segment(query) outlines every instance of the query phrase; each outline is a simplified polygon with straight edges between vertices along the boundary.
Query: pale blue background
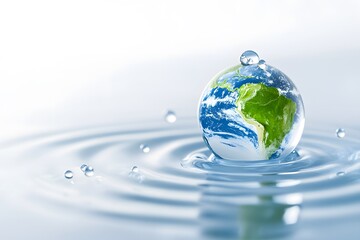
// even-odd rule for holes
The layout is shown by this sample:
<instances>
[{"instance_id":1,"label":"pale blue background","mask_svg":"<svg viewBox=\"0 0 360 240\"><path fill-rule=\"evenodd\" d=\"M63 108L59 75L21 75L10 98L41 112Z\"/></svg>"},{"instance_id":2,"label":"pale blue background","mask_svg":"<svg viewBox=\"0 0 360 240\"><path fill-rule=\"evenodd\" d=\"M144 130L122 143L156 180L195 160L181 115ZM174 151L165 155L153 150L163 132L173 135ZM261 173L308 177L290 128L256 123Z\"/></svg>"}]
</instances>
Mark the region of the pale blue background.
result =
<instances>
[{"instance_id":1,"label":"pale blue background","mask_svg":"<svg viewBox=\"0 0 360 240\"><path fill-rule=\"evenodd\" d=\"M180 119L196 116L198 100L203 89L213 75L227 67L238 63L238 58L243 51L250 49L257 51L262 59L286 73L295 83L302 94L306 108L307 126L317 123L330 122L342 126L346 124L359 125L360 79L359 75L360 37L360 1L354 0L344 1L322 0L317 1L291 0L261 0L250 1L228 0L183 0L179 1L157 0L149 1L141 0L64 0L60 1L38 0L0 0L0 141L30 133L98 125L119 124L132 122L163 121L163 114L168 108L176 111ZM102 236L107 238L119 229L118 223L62 216L49 219L45 217L51 212L44 208L42 215L21 212L14 196L6 194L9 201L0 196L0 216L1 235L18 239L37 236L55 239ZM15 176L13 172L2 171L0 185L10 193ZM139 231L129 228L130 232L145 236L147 231ZM330 229L322 235L331 238L333 234ZM344 233L349 227L345 222L344 231L339 227L335 229ZM158 240L162 236L152 236ZM27 209L36 212L40 209Z\"/></svg>"},{"instance_id":2,"label":"pale blue background","mask_svg":"<svg viewBox=\"0 0 360 240\"><path fill-rule=\"evenodd\" d=\"M197 103L202 90L215 73L238 62L238 57L244 50L253 49L270 64L284 71L297 85L303 96L308 124L314 121L356 122L360 115L358 105L360 97L358 72L360 48L360 1L300 1L296 0L270 1L114 1L107 0L96 1L0 1L0 115L2 136L13 136L30 132L72 127L162 119L164 111L170 108L177 112L180 118L196 116Z\"/></svg>"}]
</instances>

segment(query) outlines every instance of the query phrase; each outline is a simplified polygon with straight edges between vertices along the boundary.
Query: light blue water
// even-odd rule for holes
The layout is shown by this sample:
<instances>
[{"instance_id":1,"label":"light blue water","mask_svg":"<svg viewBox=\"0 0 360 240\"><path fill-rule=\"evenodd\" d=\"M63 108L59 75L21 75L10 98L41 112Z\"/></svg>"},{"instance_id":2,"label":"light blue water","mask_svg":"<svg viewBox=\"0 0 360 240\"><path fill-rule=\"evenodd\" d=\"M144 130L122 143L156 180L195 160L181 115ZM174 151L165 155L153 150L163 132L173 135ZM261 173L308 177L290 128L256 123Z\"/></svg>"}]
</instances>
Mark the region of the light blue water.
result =
<instances>
[{"instance_id":1,"label":"light blue water","mask_svg":"<svg viewBox=\"0 0 360 240\"><path fill-rule=\"evenodd\" d=\"M161 122L73 130L25 137L3 143L1 149L2 169L0 189L3 216L8 218L0 235L14 239L41 236L39 229L53 233L53 239L168 239L357 239L360 233L360 131L355 128L346 128L346 135L343 139L336 136L336 126L323 126L306 129L296 153L282 161L275 160L250 162L230 161L213 158L204 144L196 120L180 120L172 124ZM94 176L87 177L80 168L84 163L94 168ZM63 174L67 169L73 172L72 179L66 179ZM29 229L23 233L15 230L19 225ZM149 151L144 152L140 145L149 146Z\"/></svg>"}]
</instances>

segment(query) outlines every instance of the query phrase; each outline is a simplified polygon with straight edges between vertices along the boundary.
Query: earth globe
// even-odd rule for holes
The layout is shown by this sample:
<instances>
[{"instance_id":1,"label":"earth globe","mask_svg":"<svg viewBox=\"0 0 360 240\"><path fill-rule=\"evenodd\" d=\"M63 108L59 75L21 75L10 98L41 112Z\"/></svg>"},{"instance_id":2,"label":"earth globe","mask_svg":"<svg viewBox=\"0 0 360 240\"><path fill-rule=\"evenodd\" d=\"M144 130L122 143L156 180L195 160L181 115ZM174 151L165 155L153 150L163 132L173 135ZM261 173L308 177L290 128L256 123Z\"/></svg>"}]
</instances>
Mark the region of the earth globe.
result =
<instances>
[{"instance_id":1,"label":"earth globe","mask_svg":"<svg viewBox=\"0 0 360 240\"><path fill-rule=\"evenodd\" d=\"M279 70L267 64L264 60L260 60L257 54L249 49L241 55L239 64L224 70L214 76L204 90L199 102L198 117L204 141L216 157L228 160L258 160L281 159L293 151L299 142L303 132L305 121L303 101L299 92L289 77Z\"/></svg>"}]
</instances>

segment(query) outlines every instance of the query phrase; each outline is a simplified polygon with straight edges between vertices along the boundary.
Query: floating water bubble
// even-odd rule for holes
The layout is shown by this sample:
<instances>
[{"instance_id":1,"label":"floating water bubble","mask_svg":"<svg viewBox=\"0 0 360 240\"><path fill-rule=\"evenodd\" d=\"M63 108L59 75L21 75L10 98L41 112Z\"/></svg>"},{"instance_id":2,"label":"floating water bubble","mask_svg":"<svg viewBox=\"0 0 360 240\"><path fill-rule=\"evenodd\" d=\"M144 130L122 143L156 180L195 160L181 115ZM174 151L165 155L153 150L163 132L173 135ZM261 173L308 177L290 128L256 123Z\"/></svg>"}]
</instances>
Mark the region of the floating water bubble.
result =
<instances>
[{"instance_id":1,"label":"floating water bubble","mask_svg":"<svg viewBox=\"0 0 360 240\"><path fill-rule=\"evenodd\" d=\"M265 60L260 60L258 64L259 68L260 68L264 70L265 70L266 66L266 64Z\"/></svg>"},{"instance_id":2,"label":"floating water bubble","mask_svg":"<svg viewBox=\"0 0 360 240\"><path fill-rule=\"evenodd\" d=\"M177 117L174 111L169 110L165 115L165 121L169 123L173 123L176 122L177 118Z\"/></svg>"},{"instance_id":3,"label":"floating water bubble","mask_svg":"<svg viewBox=\"0 0 360 240\"><path fill-rule=\"evenodd\" d=\"M72 179L73 177L73 172L70 170L66 170L68 171L65 171L64 175L66 179Z\"/></svg>"},{"instance_id":4,"label":"floating water bubble","mask_svg":"<svg viewBox=\"0 0 360 240\"><path fill-rule=\"evenodd\" d=\"M94 175L94 170L91 166L87 166L84 171L85 176L90 177Z\"/></svg>"},{"instance_id":5,"label":"floating water bubble","mask_svg":"<svg viewBox=\"0 0 360 240\"><path fill-rule=\"evenodd\" d=\"M84 172L85 172L85 171L88 166L89 165L83 164L80 166L81 171Z\"/></svg>"},{"instance_id":6,"label":"floating water bubble","mask_svg":"<svg viewBox=\"0 0 360 240\"><path fill-rule=\"evenodd\" d=\"M131 170L132 172L137 173L139 172L139 168L137 166L133 166Z\"/></svg>"},{"instance_id":7,"label":"floating water bubble","mask_svg":"<svg viewBox=\"0 0 360 240\"><path fill-rule=\"evenodd\" d=\"M338 138L344 138L346 134L345 130L343 128L339 128L336 130L336 134Z\"/></svg>"},{"instance_id":8,"label":"floating water bubble","mask_svg":"<svg viewBox=\"0 0 360 240\"><path fill-rule=\"evenodd\" d=\"M241 64L245 66L259 63L259 57L257 53L251 50L247 50L249 51L245 51L240 57L240 60Z\"/></svg>"},{"instance_id":9,"label":"floating water bubble","mask_svg":"<svg viewBox=\"0 0 360 240\"><path fill-rule=\"evenodd\" d=\"M150 147L148 145L142 144L139 146L143 153L149 153L150 151Z\"/></svg>"}]
</instances>

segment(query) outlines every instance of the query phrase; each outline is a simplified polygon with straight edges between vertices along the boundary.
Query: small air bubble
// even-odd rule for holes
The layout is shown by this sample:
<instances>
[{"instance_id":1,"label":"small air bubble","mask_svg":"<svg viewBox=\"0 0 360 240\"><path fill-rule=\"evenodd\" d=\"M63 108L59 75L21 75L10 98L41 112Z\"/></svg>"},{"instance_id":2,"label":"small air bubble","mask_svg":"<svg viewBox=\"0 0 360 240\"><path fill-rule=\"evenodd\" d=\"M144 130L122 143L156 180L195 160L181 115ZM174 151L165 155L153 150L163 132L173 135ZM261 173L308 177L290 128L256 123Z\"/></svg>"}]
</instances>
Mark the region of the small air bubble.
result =
<instances>
[{"instance_id":1,"label":"small air bubble","mask_svg":"<svg viewBox=\"0 0 360 240\"><path fill-rule=\"evenodd\" d=\"M170 110L165 114L165 121L169 123L173 123L176 122L177 118L176 113Z\"/></svg>"},{"instance_id":2,"label":"small air bubble","mask_svg":"<svg viewBox=\"0 0 360 240\"><path fill-rule=\"evenodd\" d=\"M132 172L137 173L139 172L139 168L137 166L133 166L131 170Z\"/></svg>"},{"instance_id":3,"label":"small air bubble","mask_svg":"<svg viewBox=\"0 0 360 240\"><path fill-rule=\"evenodd\" d=\"M68 171L65 171L64 175L66 179L72 179L73 177L73 172L70 170L66 170Z\"/></svg>"},{"instance_id":4,"label":"small air bubble","mask_svg":"<svg viewBox=\"0 0 360 240\"><path fill-rule=\"evenodd\" d=\"M339 172L336 174L338 177L346 175L344 174L346 173L342 171L340 172Z\"/></svg>"},{"instance_id":5,"label":"small air bubble","mask_svg":"<svg viewBox=\"0 0 360 240\"><path fill-rule=\"evenodd\" d=\"M245 51L240 57L240 60L241 64L245 66L259 63L259 57L257 53L251 50L247 50L249 51Z\"/></svg>"},{"instance_id":6,"label":"small air bubble","mask_svg":"<svg viewBox=\"0 0 360 240\"><path fill-rule=\"evenodd\" d=\"M142 144L141 143L140 148L143 153L149 153L150 151L150 147L144 144Z\"/></svg>"},{"instance_id":7,"label":"small air bubble","mask_svg":"<svg viewBox=\"0 0 360 240\"><path fill-rule=\"evenodd\" d=\"M84 171L85 176L90 177L94 175L94 170L91 166L87 166Z\"/></svg>"},{"instance_id":8,"label":"small air bubble","mask_svg":"<svg viewBox=\"0 0 360 240\"><path fill-rule=\"evenodd\" d=\"M344 138L346 134L345 130L341 128L340 128L336 130L336 134L338 138Z\"/></svg>"},{"instance_id":9,"label":"small air bubble","mask_svg":"<svg viewBox=\"0 0 360 240\"><path fill-rule=\"evenodd\" d=\"M85 171L88 166L89 165L84 164L80 166L81 171L84 172L85 172Z\"/></svg>"}]
</instances>

